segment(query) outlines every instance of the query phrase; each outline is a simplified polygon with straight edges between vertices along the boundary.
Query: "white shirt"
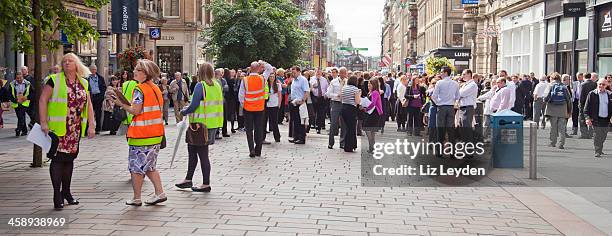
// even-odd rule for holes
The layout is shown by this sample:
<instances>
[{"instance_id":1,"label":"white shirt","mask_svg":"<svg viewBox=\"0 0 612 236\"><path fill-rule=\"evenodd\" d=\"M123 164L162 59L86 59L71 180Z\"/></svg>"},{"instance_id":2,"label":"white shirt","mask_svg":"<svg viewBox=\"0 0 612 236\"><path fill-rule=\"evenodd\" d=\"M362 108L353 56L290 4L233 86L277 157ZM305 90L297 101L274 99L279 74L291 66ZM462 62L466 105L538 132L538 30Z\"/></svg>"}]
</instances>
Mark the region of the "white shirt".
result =
<instances>
[{"instance_id":1,"label":"white shirt","mask_svg":"<svg viewBox=\"0 0 612 236\"><path fill-rule=\"evenodd\" d=\"M402 101L402 103L405 99L406 101L405 96L407 87L402 84L403 83L398 83L399 85L397 87L397 96L398 100Z\"/></svg>"},{"instance_id":2,"label":"white shirt","mask_svg":"<svg viewBox=\"0 0 612 236\"><path fill-rule=\"evenodd\" d=\"M511 109L512 107L513 109L516 98L516 93L517 85L510 79L508 79L506 87L510 90L510 99L509 104Z\"/></svg>"},{"instance_id":3,"label":"white shirt","mask_svg":"<svg viewBox=\"0 0 612 236\"><path fill-rule=\"evenodd\" d=\"M598 116L601 117L606 118L608 115L608 105L609 99L608 97L609 95L607 91L601 92L598 89L599 101L599 107Z\"/></svg>"},{"instance_id":4,"label":"white shirt","mask_svg":"<svg viewBox=\"0 0 612 236\"><path fill-rule=\"evenodd\" d=\"M486 102L484 104L484 115L488 115L492 114L491 105L491 100L494 95L495 95L495 90L497 89L490 89L489 91L482 95L478 97L478 100Z\"/></svg>"},{"instance_id":5,"label":"white shirt","mask_svg":"<svg viewBox=\"0 0 612 236\"><path fill-rule=\"evenodd\" d=\"M476 100L478 93L478 87L476 83L472 80L469 80L459 91L460 95L459 104L460 107L468 106L472 106L475 107L476 105Z\"/></svg>"},{"instance_id":6,"label":"white shirt","mask_svg":"<svg viewBox=\"0 0 612 236\"><path fill-rule=\"evenodd\" d=\"M545 93L546 89L548 86L548 82L544 81L540 81L535 87L533 93L533 94L536 99L541 98L543 99L546 95Z\"/></svg>"},{"instance_id":7,"label":"white shirt","mask_svg":"<svg viewBox=\"0 0 612 236\"><path fill-rule=\"evenodd\" d=\"M451 106L455 104L455 101L459 100L460 96L459 91L459 84L455 81L451 80L450 77L446 77L445 79L438 81L432 94L431 99L439 106L451 105Z\"/></svg>"},{"instance_id":8,"label":"white shirt","mask_svg":"<svg viewBox=\"0 0 612 236\"><path fill-rule=\"evenodd\" d=\"M339 102L341 101L340 97L341 89L341 85L340 80L341 80L338 76L331 81L329 86L325 94L326 97L332 99L330 100Z\"/></svg>"},{"instance_id":9,"label":"white shirt","mask_svg":"<svg viewBox=\"0 0 612 236\"><path fill-rule=\"evenodd\" d=\"M572 82L573 88L573 92L575 101L580 99L581 88L582 82L580 81L574 81Z\"/></svg>"}]
</instances>

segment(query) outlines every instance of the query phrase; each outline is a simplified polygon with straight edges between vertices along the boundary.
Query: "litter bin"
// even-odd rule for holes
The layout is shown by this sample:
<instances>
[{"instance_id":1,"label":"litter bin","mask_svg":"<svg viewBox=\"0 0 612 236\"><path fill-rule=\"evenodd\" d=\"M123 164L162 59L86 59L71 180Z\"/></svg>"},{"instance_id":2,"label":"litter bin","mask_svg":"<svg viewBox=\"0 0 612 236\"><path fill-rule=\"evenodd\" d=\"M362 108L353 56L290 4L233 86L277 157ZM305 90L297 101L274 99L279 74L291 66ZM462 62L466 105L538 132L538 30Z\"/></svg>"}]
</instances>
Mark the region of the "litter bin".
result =
<instances>
[{"instance_id":1,"label":"litter bin","mask_svg":"<svg viewBox=\"0 0 612 236\"><path fill-rule=\"evenodd\" d=\"M523 115L517 113L510 110L503 110L491 115L491 127L493 132L492 145L493 153L492 157L493 161L493 167L498 168L523 168Z\"/></svg>"}]
</instances>

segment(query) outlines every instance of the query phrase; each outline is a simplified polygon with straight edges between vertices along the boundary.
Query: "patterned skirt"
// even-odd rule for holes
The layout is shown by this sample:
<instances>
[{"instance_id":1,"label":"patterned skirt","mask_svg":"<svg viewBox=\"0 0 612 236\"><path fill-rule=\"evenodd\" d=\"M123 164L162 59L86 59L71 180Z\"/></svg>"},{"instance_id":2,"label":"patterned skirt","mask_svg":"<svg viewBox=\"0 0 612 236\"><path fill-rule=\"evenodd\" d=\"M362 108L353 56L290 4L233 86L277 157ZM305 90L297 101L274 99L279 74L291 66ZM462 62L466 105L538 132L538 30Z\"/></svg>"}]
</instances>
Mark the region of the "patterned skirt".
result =
<instances>
[{"instance_id":1,"label":"patterned skirt","mask_svg":"<svg viewBox=\"0 0 612 236\"><path fill-rule=\"evenodd\" d=\"M146 172L155 171L156 169L156 163L160 148L159 144L155 145L149 146L129 146L129 155L128 160L129 162L128 169L130 173L146 174Z\"/></svg>"}]
</instances>

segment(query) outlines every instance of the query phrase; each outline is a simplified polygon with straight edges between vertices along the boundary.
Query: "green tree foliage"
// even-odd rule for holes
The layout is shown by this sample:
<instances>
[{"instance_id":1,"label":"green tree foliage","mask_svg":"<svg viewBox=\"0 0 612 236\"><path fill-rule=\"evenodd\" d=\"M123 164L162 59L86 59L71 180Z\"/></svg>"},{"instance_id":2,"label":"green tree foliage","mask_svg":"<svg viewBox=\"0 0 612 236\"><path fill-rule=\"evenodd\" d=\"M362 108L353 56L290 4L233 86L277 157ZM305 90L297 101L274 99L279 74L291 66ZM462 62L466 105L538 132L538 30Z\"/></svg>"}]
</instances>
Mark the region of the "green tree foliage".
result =
<instances>
[{"instance_id":1,"label":"green tree foliage","mask_svg":"<svg viewBox=\"0 0 612 236\"><path fill-rule=\"evenodd\" d=\"M445 67L449 67L453 70L452 71L456 72L456 70L454 66L447 57L430 57L426 59L426 73L429 75L434 75L440 72L441 68L447 66Z\"/></svg>"},{"instance_id":2,"label":"green tree foliage","mask_svg":"<svg viewBox=\"0 0 612 236\"><path fill-rule=\"evenodd\" d=\"M202 34L208 41L205 47L206 51L217 57L217 67L242 68L259 59L264 60L278 67L289 67L297 61L304 49L308 39L307 33L299 29L297 20L300 13L299 8L289 0L240 0L234 4L230 4L222 0L215 0L211 4L214 20L212 26Z\"/></svg>"},{"instance_id":3,"label":"green tree foliage","mask_svg":"<svg viewBox=\"0 0 612 236\"><path fill-rule=\"evenodd\" d=\"M33 49L32 37L29 33L34 25L40 26L44 37L45 46L51 50L57 49L61 42L57 39L52 36L60 30L64 32L70 42L84 41L90 38L97 39L99 35L96 29L91 26L85 19L78 18L64 6L64 1L60 0L40 0L41 17L40 21L35 20L32 9L33 0L0 0L0 32L4 32L9 28L14 34L14 50L31 53ZM104 5L109 3L111 0L81 0L86 6L98 9Z\"/></svg>"}]
</instances>

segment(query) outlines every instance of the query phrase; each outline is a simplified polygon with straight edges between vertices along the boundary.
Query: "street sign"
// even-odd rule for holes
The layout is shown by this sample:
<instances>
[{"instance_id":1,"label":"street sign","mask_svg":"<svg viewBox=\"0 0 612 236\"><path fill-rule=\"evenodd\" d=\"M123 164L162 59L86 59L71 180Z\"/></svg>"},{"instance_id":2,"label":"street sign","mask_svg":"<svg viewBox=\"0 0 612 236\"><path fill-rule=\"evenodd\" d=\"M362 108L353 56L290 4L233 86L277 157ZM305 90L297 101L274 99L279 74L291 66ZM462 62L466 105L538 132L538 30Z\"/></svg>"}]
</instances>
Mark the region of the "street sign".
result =
<instances>
[{"instance_id":1,"label":"street sign","mask_svg":"<svg viewBox=\"0 0 612 236\"><path fill-rule=\"evenodd\" d=\"M152 27L154 28L149 28L149 35L151 40L160 40L161 38L161 29L158 27Z\"/></svg>"},{"instance_id":2,"label":"street sign","mask_svg":"<svg viewBox=\"0 0 612 236\"><path fill-rule=\"evenodd\" d=\"M466 4L478 4L479 2L479 0L461 0L461 3L465 5Z\"/></svg>"}]
</instances>

